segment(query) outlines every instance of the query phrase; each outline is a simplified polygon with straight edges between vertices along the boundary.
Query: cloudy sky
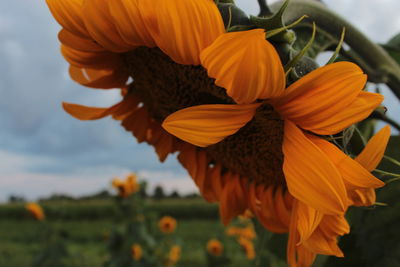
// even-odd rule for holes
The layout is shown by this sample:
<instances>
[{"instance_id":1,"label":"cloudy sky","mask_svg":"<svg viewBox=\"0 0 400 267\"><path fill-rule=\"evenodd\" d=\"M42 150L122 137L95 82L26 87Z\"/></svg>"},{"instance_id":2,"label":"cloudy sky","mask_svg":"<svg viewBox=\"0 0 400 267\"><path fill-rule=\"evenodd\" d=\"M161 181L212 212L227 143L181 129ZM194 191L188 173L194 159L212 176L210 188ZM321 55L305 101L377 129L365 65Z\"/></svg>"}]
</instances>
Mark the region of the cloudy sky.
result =
<instances>
[{"instance_id":1,"label":"cloudy sky","mask_svg":"<svg viewBox=\"0 0 400 267\"><path fill-rule=\"evenodd\" d=\"M123 176L132 170L153 184L162 183L168 190L177 189L183 192L195 191L195 187L175 159L171 158L164 164L159 163L152 148L144 144L137 144L134 138L120 127L117 122L107 119L91 122L83 122L73 119L62 110L60 103L65 101L97 106L108 106L118 101L118 92L86 89L76 84L69 79L67 72L67 64L60 55L57 34L60 28L51 16L44 1L20 0L0 0L0 190L0 201L4 201L11 194L22 195L31 199L56 192L77 195L95 192L108 186L110 179L115 176ZM325 0L327 4L346 17L375 41L384 42L400 30L400 18L398 14L400 4L399 0ZM251 15L258 12L256 0L237 0L238 5ZM396 101L392 101L391 106L399 105Z\"/></svg>"}]
</instances>

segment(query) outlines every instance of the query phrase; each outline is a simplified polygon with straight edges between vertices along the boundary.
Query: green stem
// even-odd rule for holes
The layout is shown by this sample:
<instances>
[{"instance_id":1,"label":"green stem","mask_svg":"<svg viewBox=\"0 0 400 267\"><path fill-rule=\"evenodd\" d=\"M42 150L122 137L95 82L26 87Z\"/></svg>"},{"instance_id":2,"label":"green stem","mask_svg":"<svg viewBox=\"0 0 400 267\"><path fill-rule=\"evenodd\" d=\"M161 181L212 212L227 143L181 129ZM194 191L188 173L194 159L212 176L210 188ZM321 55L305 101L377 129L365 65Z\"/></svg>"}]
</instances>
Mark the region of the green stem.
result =
<instances>
[{"instance_id":1,"label":"green stem","mask_svg":"<svg viewBox=\"0 0 400 267\"><path fill-rule=\"evenodd\" d=\"M259 5L260 11L258 15L260 17L268 16L272 14L272 13L268 6L266 2L266 0L257 0Z\"/></svg>"},{"instance_id":2,"label":"green stem","mask_svg":"<svg viewBox=\"0 0 400 267\"><path fill-rule=\"evenodd\" d=\"M323 4L314 0L292 0L285 13L284 20L285 24L291 23L300 17L306 14L309 22L314 21L318 27L335 36L339 37L344 26L347 33L345 37L345 42L352 49L351 56L367 73L370 81L377 83L386 83L397 97L400 99L400 66L388 55L384 49L370 40L362 33L346 20L330 10ZM274 11L282 4L279 2L270 6Z\"/></svg>"},{"instance_id":3,"label":"green stem","mask_svg":"<svg viewBox=\"0 0 400 267\"><path fill-rule=\"evenodd\" d=\"M380 112L378 112L374 111L369 117L369 118L378 119L388 123L398 130L399 132L400 130L400 124L398 123L394 120L388 117Z\"/></svg>"}]
</instances>

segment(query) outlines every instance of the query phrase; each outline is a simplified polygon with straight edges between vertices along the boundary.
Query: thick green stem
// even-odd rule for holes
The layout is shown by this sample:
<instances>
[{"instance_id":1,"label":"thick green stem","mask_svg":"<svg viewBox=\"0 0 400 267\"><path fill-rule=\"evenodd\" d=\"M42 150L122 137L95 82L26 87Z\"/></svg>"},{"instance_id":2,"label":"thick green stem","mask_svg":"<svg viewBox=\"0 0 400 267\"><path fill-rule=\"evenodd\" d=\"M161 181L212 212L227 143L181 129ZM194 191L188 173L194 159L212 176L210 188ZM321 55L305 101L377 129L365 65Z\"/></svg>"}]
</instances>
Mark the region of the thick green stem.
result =
<instances>
[{"instance_id":1,"label":"thick green stem","mask_svg":"<svg viewBox=\"0 0 400 267\"><path fill-rule=\"evenodd\" d=\"M313 20L318 27L331 34L339 37L343 28L346 28L345 42L352 50L347 52L352 60L359 64L369 76L369 80L376 83L386 83L397 97L400 99L400 66L388 55L384 49L370 40L362 33L346 20L330 10L323 4L314 0L292 0L285 12L284 20L285 24L291 23L300 17L306 14L310 24ZM278 9L282 2L277 2L270 7L274 10Z\"/></svg>"}]
</instances>

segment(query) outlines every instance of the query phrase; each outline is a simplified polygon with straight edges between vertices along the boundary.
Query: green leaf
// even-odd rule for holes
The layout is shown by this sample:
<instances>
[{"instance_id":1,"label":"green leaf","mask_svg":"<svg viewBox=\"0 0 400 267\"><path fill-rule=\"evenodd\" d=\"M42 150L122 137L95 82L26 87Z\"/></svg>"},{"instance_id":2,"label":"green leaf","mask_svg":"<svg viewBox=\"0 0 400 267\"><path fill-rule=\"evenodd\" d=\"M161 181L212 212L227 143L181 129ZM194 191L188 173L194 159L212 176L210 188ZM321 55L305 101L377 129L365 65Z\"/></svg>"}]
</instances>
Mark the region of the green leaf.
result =
<instances>
[{"instance_id":1,"label":"green leaf","mask_svg":"<svg viewBox=\"0 0 400 267\"><path fill-rule=\"evenodd\" d=\"M339 42L340 36L335 37L321 29L317 24L317 29L315 38L311 46L307 51L305 55L310 56L308 57L315 58L319 54L329 49L333 50ZM303 49L306 45L310 39L312 35L312 24L308 23L304 23L294 29L297 38L295 44L294 42L293 48L299 51Z\"/></svg>"}]
</instances>

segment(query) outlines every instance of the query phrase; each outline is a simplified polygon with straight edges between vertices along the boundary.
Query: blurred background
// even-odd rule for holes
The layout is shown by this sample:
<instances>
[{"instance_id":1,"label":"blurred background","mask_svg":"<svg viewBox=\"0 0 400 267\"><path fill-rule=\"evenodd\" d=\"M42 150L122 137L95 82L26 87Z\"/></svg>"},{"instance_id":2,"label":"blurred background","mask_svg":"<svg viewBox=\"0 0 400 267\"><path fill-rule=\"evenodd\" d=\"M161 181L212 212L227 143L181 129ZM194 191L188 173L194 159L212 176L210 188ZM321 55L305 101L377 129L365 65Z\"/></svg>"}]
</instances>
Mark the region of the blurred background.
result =
<instances>
[{"instance_id":1,"label":"blurred background","mask_svg":"<svg viewBox=\"0 0 400 267\"><path fill-rule=\"evenodd\" d=\"M179 258L182 249L182 257L177 266L224 266L231 261L234 267L255 266L253 240L258 226L245 218L234 222L232 229L224 228L219 221L218 205L208 204L198 196L195 185L173 156L164 163L160 164L152 147L139 143L115 121L109 118L87 122L76 120L63 111L61 101L93 106L107 107L119 101L119 90L96 90L85 88L73 82L68 75L68 65L60 53L57 35L60 28L51 15L44 0L0 0L0 204L0 267L125 266L154 266L136 261L138 247L130 254L131 245L138 241L142 246L141 258L154 260L155 250L163 251L156 260L170 267L163 257ZM398 182L378 192L378 201L389 203L388 207L361 208L349 211L349 218L355 229L352 234L341 239L341 246L347 252L345 261L320 256L315 266L384 267L400 266L400 246L397 223L399 219ZM346 18L374 41L383 44L400 32L400 0L323 0L329 7ZM263 257L278 266L285 266L285 236L265 232L257 239L263 249ZM399 121L400 104L385 85L379 87L384 95L389 117ZM136 175L130 195L120 191L125 182L111 182L114 176L124 178L133 171ZM159 219L167 215L175 219L174 235L164 235ZM257 0L236 0L236 4L249 14L258 14ZM400 138L396 137L390 145L390 155L399 159ZM31 217L25 209L25 201L40 201L41 207L31 210ZM224 252L215 258L210 251L206 252L206 244L213 244L217 252L222 248ZM222 242L206 243L216 237ZM392 171L399 173L398 168Z\"/></svg>"}]
</instances>

